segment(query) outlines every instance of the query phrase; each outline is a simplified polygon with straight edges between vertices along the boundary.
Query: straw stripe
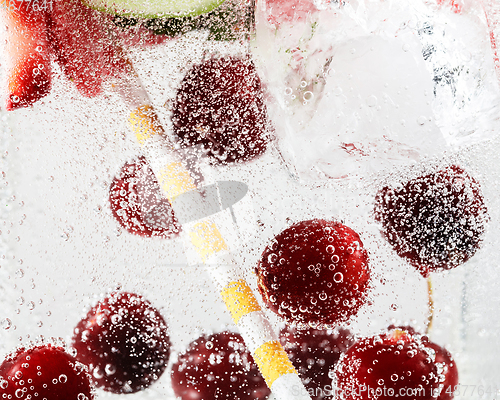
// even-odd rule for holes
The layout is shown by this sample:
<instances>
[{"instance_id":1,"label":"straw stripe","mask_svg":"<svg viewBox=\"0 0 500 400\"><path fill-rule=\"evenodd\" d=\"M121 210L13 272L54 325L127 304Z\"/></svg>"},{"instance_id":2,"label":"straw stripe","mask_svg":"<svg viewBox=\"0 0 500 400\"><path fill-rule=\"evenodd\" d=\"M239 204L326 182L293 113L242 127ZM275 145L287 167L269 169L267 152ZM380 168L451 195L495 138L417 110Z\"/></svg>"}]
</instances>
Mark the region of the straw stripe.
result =
<instances>
[{"instance_id":1,"label":"straw stripe","mask_svg":"<svg viewBox=\"0 0 500 400\"><path fill-rule=\"evenodd\" d=\"M250 288L244 280L240 280L229 283L221 292L222 298L231 314L232 318L237 325L242 317L252 312L261 310L261 309L257 301Z\"/></svg>"},{"instance_id":2,"label":"straw stripe","mask_svg":"<svg viewBox=\"0 0 500 400\"><path fill-rule=\"evenodd\" d=\"M188 233L191 241L196 251L205 264L208 258L223 250L228 250L228 247L216 225L211 220L206 220L194 225L193 226Z\"/></svg>"},{"instance_id":3,"label":"straw stripe","mask_svg":"<svg viewBox=\"0 0 500 400\"><path fill-rule=\"evenodd\" d=\"M271 388L274 382L280 377L286 374L298 374L289 359L281 344L277 341L271 341L265 343L255 350L254 359L258 366L260 371L269 387Z\"/></svg>"},{"instance_id":4,"label":"straw stripe","mask_svg":"<svg viewBox=\"0 0 500 400\"><path fill-rule=\"evenodd\" d=\"M151 105L144 105L129 114L129 124L131 129L135 134L138 142L142 147L149 138L155 135L162 135L164 132L157 115Z\"/></svg>"},{"instance_id":5,"label":"straw stripe","mask_svg":"<svg viewBox=\"0 0 500 400\"><path fill-rule=\"evenodd\" d=\"M182 164L183 163L177 161L169 164L159 170L157 174L157 178L160 186L170 201L173 202L176 197L191 190L195 190L196 186L192 177Z\"/></svg>"}]
</instances>

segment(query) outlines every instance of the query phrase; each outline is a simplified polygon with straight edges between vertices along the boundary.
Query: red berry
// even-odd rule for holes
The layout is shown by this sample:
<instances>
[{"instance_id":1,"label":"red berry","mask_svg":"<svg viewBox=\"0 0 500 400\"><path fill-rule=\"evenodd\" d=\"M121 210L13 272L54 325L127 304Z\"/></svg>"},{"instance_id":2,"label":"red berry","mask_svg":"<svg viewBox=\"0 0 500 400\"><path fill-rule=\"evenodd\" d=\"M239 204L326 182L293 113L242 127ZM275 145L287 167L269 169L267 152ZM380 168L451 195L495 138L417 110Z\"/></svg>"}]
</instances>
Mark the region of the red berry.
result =
<instances>
[{"instance_id":1,"label":"red berry","mask_svg":"<svg viewBox=\"0 0 500 400\"><path fill-rule=\"evenodd\" d=\"M469 260L479 248L488 218L488 214L481 191L480 184L459 166L451 166L443 170L413 179L401 185L386 186L379 191L375 200L375 218L382 226L382 233L400 257L405 258L425 276L431 271L451 269Z\"/></svg>"},{"instance_id":2,"label":"red berry","mask_svg":"<svg viewBox=\"0 0 500 400\"><path fill-rule=\"evenodd\" d=\"M90 400L94 397L86 367L78 362L62 348L48 344L27 349L23 348L8 356L0 366L0 398L26 400L32 399L69 400Z\"/></svg>"},{"instance_id":3,"label":"red berry","mask_svg":"<svg viewBox=\"0 0 500 400\"><path fill-rule=\"evenodd\" d=\"M176 219L170 203L163 195L156 178L145 158L141 157L131 162L125 164L118 176L114 178L110 188L109 200L113 215L123 228L133 234L150 237L155 236L170 238L176 236L182 228Z\"/></svg>"},{"instance_id":4,"label":"red berry","mask_svg":"<svg viewBox=\"0 0 500 400\"><path fill-rule=\"evenodd\" d=\"M453 393L459 382L458 375L458 369L450 352L444 348L430 341L427 336L420 335L421 340L425 343L426 346L435 352L435 362L439 367L444 378L445 379L440 381L443 387L437 400L450 400L454 398ZM388 329L389 330L398 328L407 332L412 335L419 335L412 326L404 326L396 327L395 325L391 325Z\"/></svg>"},{"instance_id":5,"label":"red berry","mask_svg":"<svg viewBox=\"0 0 500 400\"><path fill-rule=\"evenodd\" d=\"M6 26L6 38L7 90L6 109L11 110L30 106L50 92L51 84L51 69L46 25L47 13L41 4L37 5L27 2L12 1L2 3L2 13Z\"/></svg>"},{"instance_id":6,"label":"red berry","mask_svg":"<svg viewBox=\"0 0 500 400\"><path fill-rule=\"evenodd\" d=\"M258 400L267 399L270 392L252 357L245 346L242 338L238 333L223 332L208 336L203 336L191 343L185 353L181 354L172 368L172 385L176 396L183 400L217 399L222 400Z\"/></svg>"},{"instance_id":7,"label":"red berry","mask_svg":"<svg viewBox=\"0 0 500 400\"><path fill-rule=\"evenodd\" d=\"M348 227L338 222L317 219L300 222L288 228L279 234L265 250L256 269L259 290L267 306L272 310L290 322L321 324L331 325L349 320L364 304L369 286L370 275L367 253L358 234Z\"/></svg>"},{"instance_id":8,"label":"red berry","mask_svg":"<svg viewBox=\"0 0 500 400\"><path fill-rule=\"evenodd\" d=\"M84 319L79 322L74 331L73 346L77 351L77 359L88 366L96 386L113 393L133 393L145 388L158 379L165 369L170 355L170 342L165 321L159 312L146 300L135 294L122 292L112 294L92 308Z\"/></svg>"},{"instance_id":9,"label":"red berry","mask_svg":"<svg viewBox=\"0 0 500 400\"><path fill-rule=\"evenodd\" d=\"M335 331L310 329L300 330L287 326L280 333L280 340L291 361L297 370L308 392L311 396L312 400L318 400L332 397L332 376L334 368L340 357L353 343L353 339L349 331L345 329L340 329Z\"/></svg>"},{"instance_id":10,"label":"red berry","mask_svg":"<svg viewBox=\"0 0 500 400\"><path fill-rule=\"evenodd\" d=\"M268 140L267 130L268 120L260 80L256 72L255 66L249 58L221 57L210 59L191 68L182 81L176 96L172 118L175 133L184 147L192 147L201 155L206 155L212 163L224 164L238 162L243 162L256 158L265 152Z\"/></svg>"},{"instance_id":11,"label":"red berry","mask_svg":"<svg viewBox=\"0 0 500 400\"><path fill-rule=\"evenodd\" d=\"M106 14L91 9L83 4L82 0L55 0L51 2L52 6L49 23L50 41L57 60L66 75L83 95L90 97L98 95L102 92L102 84L107 78L120 76L128 70L128 66L122 55L121 49L115 44L111 35L112 23Z\"/></svg>"},{"instance_id":12,"label":"red berry","mask_svg":"<svg viewBox=\"0 0 500 400\"><path fill-rule=\"evenodd\" d=\"M444 375L444 379L441 383L443 387L439 396L436 400L452 400L454 396L455 389L459 383L458 369L454 360L450 352L444 348L430 341L426 343L427 346L435 351L435 363L439 365L442 370L441 374Z\"/></svg>"},{"instance_id":13,"label":"red berry","mask_svg":"<svg viewBox=\"0 0 500 400\"><path fill-rule=\"evenodd\" d=\"M434 400L438 397L442 376L439 365L427 340L406 330L399 328L394 328L383 334L359 340L346 352L337 365L336 374L337 389L343 399L358 400L366 400L370 399L387 400L397 397L405 399Z\"/></svg>"}]
</instances>

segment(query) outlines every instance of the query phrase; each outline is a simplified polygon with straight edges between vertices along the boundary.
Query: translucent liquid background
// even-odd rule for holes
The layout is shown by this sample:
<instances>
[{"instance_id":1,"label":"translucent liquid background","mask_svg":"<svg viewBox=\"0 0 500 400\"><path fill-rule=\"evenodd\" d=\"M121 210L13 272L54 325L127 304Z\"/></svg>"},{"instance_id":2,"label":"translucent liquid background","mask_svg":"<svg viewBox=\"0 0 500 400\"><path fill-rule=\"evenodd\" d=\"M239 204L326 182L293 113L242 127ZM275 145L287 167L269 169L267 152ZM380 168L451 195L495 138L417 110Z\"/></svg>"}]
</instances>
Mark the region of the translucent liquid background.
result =
<instances>
[{"instance_id":1,"label":"translucent liquid background","mask_svg":"<svg viewBox=\"0 0 500 400\"><path fill-rule=\"evenodd\" d=\"M92 304L117 287L142 294L161 310L169 326L174 352L171 360L202 332L217 331L231 326L231 320L204 267L190 265L180 240L149 239L131 235L121 229L111 215L108 203L109 184L123 164L138 154L136 145L128 135L126 125L127 110L113 93L90 100L84 98L61 76L57 76L51 94L31 108L9 113L1 111L0 203L0 357L40 336L62 338L69 344L73 328ZM325 182L317 185L305 184L291 175L273 147L260 159L246 165L219 169L206 167L207 181L233 179L248 183L251 192L234 209L241 240L233 240L237 258L245 269L250 285L256 288L252 270L268 241L291 222L317 217L338 218L358 232L370 254L374 275L371 301L352 322L350 329L360 335L374 334L391 323L411 323L423 330L427 313L427 284L415 270L395 255L381 237L371 215L374 195L391 168L372 174ZM449 349L455 355L463 385L500 386L499 306L500 212L500 146L498 114L489 120L490 140L447 149L443 159L460 163L481 183L491 218L482 248L471 261L452 271L433 275L436 313L431 339ZM179 40L154 49L136 51L132 57L159 113L168 127L169 106L188 63L201 60L200 34L192 33ZM128 397L173 398L168 370L151 388ZM98 397L115 397L99 390ZM467 394L464 398L481 398Z\"/></svg>"}]
</instances>

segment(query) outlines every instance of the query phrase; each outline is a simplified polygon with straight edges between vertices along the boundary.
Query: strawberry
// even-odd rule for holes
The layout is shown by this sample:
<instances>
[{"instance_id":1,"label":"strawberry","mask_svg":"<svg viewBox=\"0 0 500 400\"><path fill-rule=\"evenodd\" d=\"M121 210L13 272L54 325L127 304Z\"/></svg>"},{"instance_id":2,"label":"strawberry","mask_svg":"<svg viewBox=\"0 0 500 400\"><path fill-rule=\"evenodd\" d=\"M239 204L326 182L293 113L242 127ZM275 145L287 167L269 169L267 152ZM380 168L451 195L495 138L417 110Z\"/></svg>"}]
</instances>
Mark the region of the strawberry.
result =
<instances>
[{"instance_id":1,"label":"strawberry","mask_svg":"<svg viewBox=\"0 0 500 400\"><path fill-rule=\"evenodd\" d=\"M144 157L139 157L138 159L124 165L119 174L113 179L110 189L109 197L110 205L113 215L120 225L130 233L148 237L157 236L167 238L176 237L182 228L176 219L171 204L162 193L155 175Z\"/></svg>"},{"instance_id":2,"label":"strawberry","mask_svg":"<svg viewBox=\"0 0 500 400\"><path fill-rule=\"evenodd\" d=\"M96 305L88 312L87 316L78 323L74 331L73 346L77 351L77 359L90 368L96 386L113 393L132 393L146 388L159 378L165 369L170 355L170 342L165 321L157 309L152 306L150 302L138 295L125 292L115 292Z\"/></svg>"},{"instance_id":3,"label":"strawberry","mask_svg":"<svg viewBox=\"0 0 500 400\"><path fill-rule=\"evenodd\" d=\"M51 72L48 41L46 28L47 14L46 5L29 2L20 2L13 0L3 0L0 4L7 27L7 43L6 47L7 59L7 91L6 110L14 110L18 108L31 106L35 102L49 93L51 86Z\"/></svg>"},{"instance_id":4,"label":"strawberry","mask_svg":"<svg viewBox=\"0 0 500 400\"><path fill-rule=\"evenodd\" d=\"M86 7L80 0L54 0L52 13L48 22L51 44L57 60L63 69L66 75L83 95L90 97L100 94L102 90L102 84L107 78L120 76L128 70L128 66L121 54L121 50L113 41L111 35L111 20L104 14Z\"/></svg>"},{"instance_id":5,"label":"strawberry","mask_svg":"<svg viewBox=\"0 0 500 400\"><path fill-rule=\"evenodd\" d=\"M27 349L22 348L7 357L0 366L0 398L26 400L32 399L69 400L92 400L94 396L89 377L84 366L78 362L62 348L48 344Z\"/></svg>"}]
</instances>

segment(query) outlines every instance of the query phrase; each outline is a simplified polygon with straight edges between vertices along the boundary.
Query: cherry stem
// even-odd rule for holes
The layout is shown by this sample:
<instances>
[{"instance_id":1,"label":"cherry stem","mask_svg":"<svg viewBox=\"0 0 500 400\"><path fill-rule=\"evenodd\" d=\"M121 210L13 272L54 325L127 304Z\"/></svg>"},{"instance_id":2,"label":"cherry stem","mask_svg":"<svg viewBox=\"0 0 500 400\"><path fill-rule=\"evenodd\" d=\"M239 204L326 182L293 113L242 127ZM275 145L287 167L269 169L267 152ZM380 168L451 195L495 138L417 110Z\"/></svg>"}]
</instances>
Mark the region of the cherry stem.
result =
<instances>
[{"instance_id":1,"label":"cherry stem","mask_svg":"<svg viewBox=\"0 0 500 400\"><path fill-rule=\"evenodd\" d=\"M428 304L428 314L426 324L426 328L425 332L427 336L431 331L434 317L434 307L433 290L431 278L429 275L427 278L427 282Z\"/></svg>"}]
</instances>

